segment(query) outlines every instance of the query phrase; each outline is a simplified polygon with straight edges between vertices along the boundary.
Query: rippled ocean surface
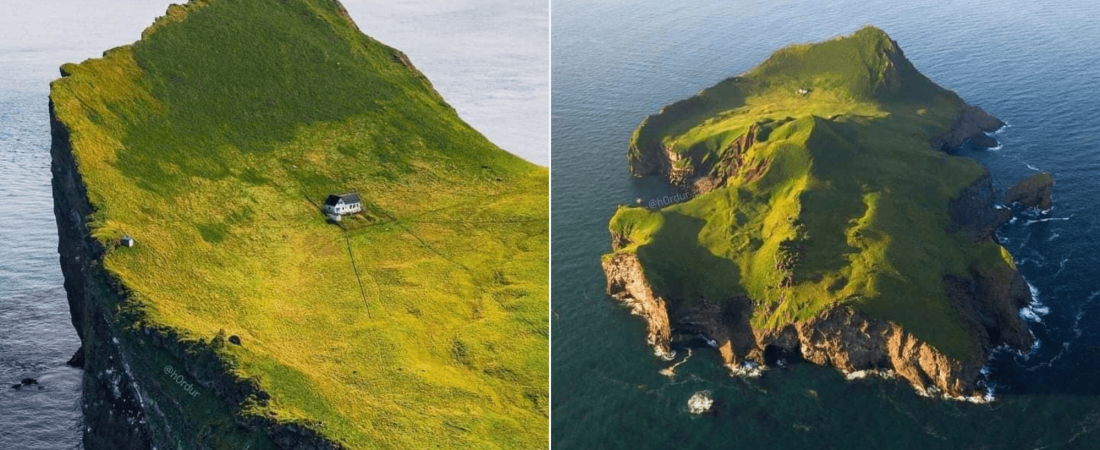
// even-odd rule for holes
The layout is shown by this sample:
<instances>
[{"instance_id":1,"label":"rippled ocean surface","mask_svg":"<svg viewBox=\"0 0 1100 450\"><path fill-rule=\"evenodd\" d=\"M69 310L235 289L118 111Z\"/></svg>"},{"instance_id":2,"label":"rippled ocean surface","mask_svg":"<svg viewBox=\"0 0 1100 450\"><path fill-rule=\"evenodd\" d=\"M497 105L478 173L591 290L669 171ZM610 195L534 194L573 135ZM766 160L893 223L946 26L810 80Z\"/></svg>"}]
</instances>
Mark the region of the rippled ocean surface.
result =
<instances>
[{"instance_id":1,"label":"rippled ocean surface","mask_svg":"<svg viewBox=\"0 0 1100 450\"><path fill-rule=\"evenodd\" d=\"M1077 449L1100 448L1100 255L1100 213L1095 204L1100 195L1100 3L1080 0L1051 4L1013 0L959 2L851 0L643 2L555 0L553 10L552 221L552 429L554 449L757 448L901 448ZM659 372L673 364L657 358L646 344L643 322L606 297L599 256L611 249L606 225L616 205L673 193L659 181L630 179L625 158L630 132L646 115L758 64L776 49L789 44L821 41L871 24L886 30L924 74L1010 124L996 135L1002 145L993 151L963 151L988 166L1001 189L1039 170L1052 171L1057 180L1052 211L1042 215L1021 212L999 232L1042 306L1031 328L1041 344L1029 354L999 353L988 365L998 401L985 406L925 399L901 382L871 378L848 382L832 369L803 364L768 371L755 380L730 376L715 352L704 349L678 352L673 377ZM702 391L715 401L716 415L690 414L688 400Z\"/></svg>"},{"instance_id":2,"label":"rippled ocean surface","mask_svg":"<svg viewBox=\"0 0 1100 450\"><path fill-rule=\"evenodd\" d=\"M163 15L170 1L118 0L107 2L88 0L49 0L30 2L0 1L0 450L72 449L80 446L81 430L80 392L81 372L64 364L80 345L71 323L58 258L50 176L49 82L59 76L59 65L100 56L104 50L133 42L155 17ZM548 164L548 7L544 0L508 2L501 0L424 1L399 3L351 0L343 2L363 32L406 52L464 118L498 145L538 164ZM41 387L9 389L25 377L37 378Z\"/></svg>"}]
</instances>

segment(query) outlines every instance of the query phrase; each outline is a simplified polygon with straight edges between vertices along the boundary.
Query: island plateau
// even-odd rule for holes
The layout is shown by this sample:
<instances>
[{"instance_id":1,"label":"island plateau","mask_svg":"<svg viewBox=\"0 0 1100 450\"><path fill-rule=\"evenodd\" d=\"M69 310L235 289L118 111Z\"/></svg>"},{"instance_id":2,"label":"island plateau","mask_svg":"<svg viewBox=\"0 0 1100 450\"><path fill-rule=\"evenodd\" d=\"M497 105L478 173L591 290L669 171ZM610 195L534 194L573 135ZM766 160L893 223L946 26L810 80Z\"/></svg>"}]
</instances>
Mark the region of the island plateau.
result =
<instances>
[{"instance_id":1,"label":"island plateau","mask_svg":"<svg viewBox=\"0 0 1100 450\"><path fill-rule=\"evenodd\" d=\"M70 363L83 367L84 449L189 449L544 448L548 430L548 171L500 149L460 119L405 54L364 35L335 0L197 0L171 7L135 43L106 51L101 58L65 65L50 91L53 184L61 261L73 322L83 344ZM322 206L332 193L360 201L337 224L326 219Z\"/></svg>"},{"instance_id":2,"label":"island plateau","mask_svg":"<svg viewBox=\"0 0 1100 450\"><path fill-rule=\"evenodd\" d=\"M848 374L869 371L899 376L924 394L983 401L982 366L995 347L1028 350L1034 339L1018 312L1032 301L1028 286L994 232L1013 213L991 184L990 173L975 160L956 155L961 145L982 148L997 145L991 134L1005 124L921 74L885 32L869 26L851 35L816 44L794 45L777 51L758 67L722 82L643 120L631 137L627 161L633 176L659 176L687 194L679 204L620 206L609 223L613 251L602 258L608 293L646 321L649 341L660 355L670 357L676 340L703 337L733 370L780 365L796 359L832 366ZM1016 187L1009 202L1049 209L1051 178L1045 173Z\"/></svg>"}]
</instances>

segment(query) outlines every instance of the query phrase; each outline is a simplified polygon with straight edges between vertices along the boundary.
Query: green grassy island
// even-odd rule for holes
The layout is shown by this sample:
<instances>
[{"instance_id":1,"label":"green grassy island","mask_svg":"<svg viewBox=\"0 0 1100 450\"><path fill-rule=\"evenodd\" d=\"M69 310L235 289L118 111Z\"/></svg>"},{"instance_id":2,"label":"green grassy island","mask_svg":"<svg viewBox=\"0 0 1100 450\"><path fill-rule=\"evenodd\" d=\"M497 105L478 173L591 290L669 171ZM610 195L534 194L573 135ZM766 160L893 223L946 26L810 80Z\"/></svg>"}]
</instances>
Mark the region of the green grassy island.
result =
<instances>
[{"instance_id":1,"label":"green grassy island","mask_svg":"<svg viewBox=\"0 0 1100 450\"><path fill-rule=\"evenodd\" d=\"M849 36L817 44L795 45L779 50L755 69L724 81L645 119L632 135L628 159L634 176L660 176L692 193L690 200L661 208L621 206L609 224L615 251L603 257L609 294L624 301L647 320L651 342L664 354L677 334L703 334L718 347L726 363L737 368L748 362L763 364L775 355L795 355L851 373L864 370L893 371L925 393L972 398L979 393L979 369L992 348L1005 343L1025 350L1033 340L1016 312L1032 299L1008 252L993 239L993 232L1008 216L1009 210L995 203L988 173L978 162L949 152L960 145L995 146L988 134L1004 124L919 73L885 32L869 26Z\"/></svg>"},{"instance_id":2,"label":"green grassy island","mask_svg":"<svg viewBox=\"0 0 1100 450\"><path fill-rule=\"evenodd\" d=\"M173 5L133 44L109 50L101 58L64 66L51 91L55 197L66 286L83 348L73 361L85 367L85 448L491 448L528 449L548 446L548 171L499 149L461 119L403 54L361 33L340 4L331 0L194 0L186 5ZM318 209L328 195L357 192L365 210L333 225ZM134 247L120 246L122 236L133 236Z\"/></svg>"}]
</instances>

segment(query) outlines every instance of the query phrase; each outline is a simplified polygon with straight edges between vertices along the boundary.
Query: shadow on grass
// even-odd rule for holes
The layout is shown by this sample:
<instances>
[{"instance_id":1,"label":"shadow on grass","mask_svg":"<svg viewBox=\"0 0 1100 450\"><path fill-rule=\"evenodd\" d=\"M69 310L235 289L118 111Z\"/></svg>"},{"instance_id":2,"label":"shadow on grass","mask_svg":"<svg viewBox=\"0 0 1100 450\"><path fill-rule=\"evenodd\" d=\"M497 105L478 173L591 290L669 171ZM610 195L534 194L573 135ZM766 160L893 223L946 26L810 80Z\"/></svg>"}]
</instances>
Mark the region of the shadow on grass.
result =
<instances>
[{"instance_id":1,"label":"shadow on grass","mask_svg":"<svg viewBox=\"0 0 1100 450\"><path fill-rule=\"evenodd\" d=\"M639 247L637 253L651 283L656 290L672 297L689 301L703 297L717 302L741 293L739 267L731 260L713 254L699 244L699 233L707 222L675 212L666 212L664 225L655 233L649 244Z\"/></svg>"}]
</instances>

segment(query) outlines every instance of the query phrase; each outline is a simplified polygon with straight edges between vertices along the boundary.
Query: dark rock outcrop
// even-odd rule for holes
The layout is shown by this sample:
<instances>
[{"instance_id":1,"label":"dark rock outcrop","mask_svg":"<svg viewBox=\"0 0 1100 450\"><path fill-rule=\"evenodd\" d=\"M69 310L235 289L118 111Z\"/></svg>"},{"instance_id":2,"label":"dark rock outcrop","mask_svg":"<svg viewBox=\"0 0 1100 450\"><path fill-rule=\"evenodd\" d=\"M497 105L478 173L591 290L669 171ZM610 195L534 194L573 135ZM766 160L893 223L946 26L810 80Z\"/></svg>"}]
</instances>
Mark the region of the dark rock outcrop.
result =
<instances>
[{"instance_id":1,"label":"dark rock outcrop","mask_svg":"<svg viewBox=\"0 0 1100 450\"><path fill-rule=\"evenodd\" d=\"M84 353L83 346L81 346L66 363L68 365L75 368L84 368Z\"/></svg>"},{"instance_id":2,"label":"dark rock outcrop","mask_svg":"<svg viewBox=\"0 0 1100 450\"><path fill-rule=\"evenodd\" d=\"M1004 126L1004 122L976 106L970 105L965 105L960 112L951 128L945 133L932 139L929 144L935 149L945 151L953 150L968 142L973 146L979 148L988 148L996 146L997 142L986 134L997 130Z\"/></svg>"},{"instance_id":3,"label":"dark rock outcrop","mask_svg":"<svg viewBox=\"0 0 1100 450\"><path fill-rule=\"evenodd\" d=\"M1010 205L1014 203L1018 203L1030 208L1036 208L1043 211L1048 210L1052 207L1052 191L1055 181L1052 175L1048 172L1040 172L1025 179L1015 185L1006 191L1004 200L1005 204Z\"/></svg>"},{"instance_id":4,"label":"dark rock outcrop","mask_svg":"<svg viewBox=\"0 0 1100 450\"><path fill-rule=\"evenodd\" d=\"M951 218L951 223L946 230L950 233L964 231L973 242L979 242L993 237L996 230L1011 218L1011 209L996 207L996 192L993 188L989 171L985 170L984 174L970 186L964 189L954 198L949 202L949 214Z\"/></svg>"}]
</instances>

